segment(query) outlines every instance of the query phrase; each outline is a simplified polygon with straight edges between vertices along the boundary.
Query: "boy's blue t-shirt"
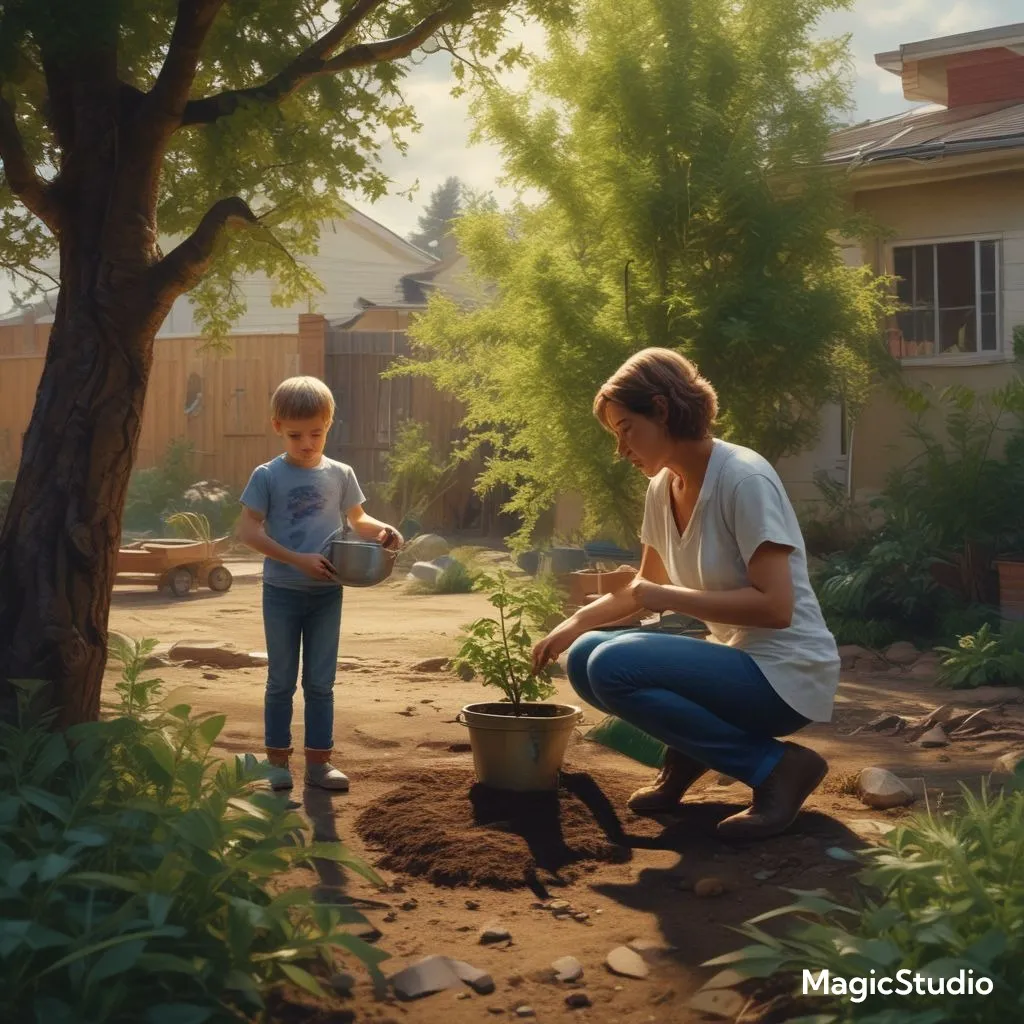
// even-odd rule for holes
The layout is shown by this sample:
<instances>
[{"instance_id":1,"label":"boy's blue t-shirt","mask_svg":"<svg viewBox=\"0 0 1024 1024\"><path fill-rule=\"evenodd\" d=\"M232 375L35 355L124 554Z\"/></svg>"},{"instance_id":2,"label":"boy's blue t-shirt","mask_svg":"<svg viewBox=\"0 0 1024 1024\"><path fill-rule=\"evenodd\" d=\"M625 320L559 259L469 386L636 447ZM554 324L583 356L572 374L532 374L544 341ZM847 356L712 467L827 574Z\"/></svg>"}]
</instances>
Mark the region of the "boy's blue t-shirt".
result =
<instances>
[{"instance_id":1,"label":"boy's blue t-shirt","mask_svg":"<svg viewBox=\"0 0 1024 1024\"><path fill-rule=\"evenodd\" d=\"M324 456L317 468L302 468L290 463L283 455L255 468L240 498L241 503L264 517L264 531L276 542L293 551L303 553L321 552L330 537L343 527L347 510L364 503L365 499L352 467ZM336 582L315 580L294 567L267 557L264 562L264 583L296 589L315 589L338 586Z\"/></svg>"}]
</instances>

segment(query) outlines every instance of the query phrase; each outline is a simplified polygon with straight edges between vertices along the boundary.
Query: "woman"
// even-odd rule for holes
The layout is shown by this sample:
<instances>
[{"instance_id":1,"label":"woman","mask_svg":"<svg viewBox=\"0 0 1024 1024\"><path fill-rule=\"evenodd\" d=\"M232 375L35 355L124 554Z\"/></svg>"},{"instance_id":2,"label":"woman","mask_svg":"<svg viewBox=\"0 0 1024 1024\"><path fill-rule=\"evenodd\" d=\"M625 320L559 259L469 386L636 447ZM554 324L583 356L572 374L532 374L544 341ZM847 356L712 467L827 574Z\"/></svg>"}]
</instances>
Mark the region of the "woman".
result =
<instances>
[{"instance_id":1,"label":"woman","mask_svg":"<svg viewBox=\"0 0 1024 1024\"><path fill-rule=\"evenodd\" d=\"M754 792L751 806L719 823L718 832L725 839L760 839L786 830L828 770L825 760L809 748L780 740L813 721L829 721L838 682L840 658L811 586L801 530L782 483L771 465L754 451L712 437L717 410L717 393L689 361L671 350L651 348L634 355L599 389L593 412L617 440L617 451L650 478L641 533L643 552L639 573L628 587L598 599L558 625L533 650L535 671L568 650L567 672L575 691L588 703L637 726L668 745L667 759L656 783L633 794L628 805L639 814L674 810L688 788L710 768L745 782ZM638 630L593 631L634 618L639 610L678 612L705 621L711 641Z\"/></svg>"}]
</instances>

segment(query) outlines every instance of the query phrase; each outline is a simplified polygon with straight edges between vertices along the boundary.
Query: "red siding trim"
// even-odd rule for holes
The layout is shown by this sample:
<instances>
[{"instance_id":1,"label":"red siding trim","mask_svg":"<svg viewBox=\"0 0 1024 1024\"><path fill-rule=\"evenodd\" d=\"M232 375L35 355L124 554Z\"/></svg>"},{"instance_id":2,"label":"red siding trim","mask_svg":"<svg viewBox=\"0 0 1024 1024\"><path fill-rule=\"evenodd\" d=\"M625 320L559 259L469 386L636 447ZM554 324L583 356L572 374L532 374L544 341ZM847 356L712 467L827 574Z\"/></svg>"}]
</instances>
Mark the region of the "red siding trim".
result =
<instances>
[{"instance_id":1,"label":"red siding trim","mask_svg":"<svg viewBox=\"0 0 1024 1024\"><path fill-rule=\"evenodd\" d=\"M991 51L983 51L976 55L983 59L969 65L947 67L948 107L952 108L975 104L1004 101L1024 100L1024 57L1002 50L997 58Z\"/></svg>"}]
</instances>

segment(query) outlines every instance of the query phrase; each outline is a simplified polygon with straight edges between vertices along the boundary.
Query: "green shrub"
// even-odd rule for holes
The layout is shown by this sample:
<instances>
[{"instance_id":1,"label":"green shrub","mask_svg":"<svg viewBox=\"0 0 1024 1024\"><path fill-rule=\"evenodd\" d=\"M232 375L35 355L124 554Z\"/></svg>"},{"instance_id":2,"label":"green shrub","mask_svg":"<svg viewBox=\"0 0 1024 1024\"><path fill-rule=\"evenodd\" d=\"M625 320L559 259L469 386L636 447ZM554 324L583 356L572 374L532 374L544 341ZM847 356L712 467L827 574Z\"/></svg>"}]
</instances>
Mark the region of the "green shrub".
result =
<instances>
[{"instance_id":1,"label":"green shrub","mask_svg":"<svg viewBox=\"0 0 1024 1024\"><path fill-rule=\"evenodd\" d=\"M432 589L435 594L458 594L472 592L477 574L459 561L453 561L445 567Z\"/></svg>"},{"instance_id":2,"label":"green shrub","mask_svg":"<svg viewBox=\"0 0 1024 1024\"><path fill-rule=\"evenodd\" d=\"M861 1024L995 1024L1024 1018L1024 995L1019 974L1024 958L1024 888L1020 881L1024 852L1024 788L1014 787L994 797L984 788L979 798L963 788L963 809L955 813L920 816L893 831L882 846L863 853L867 866L858 877L869 893L858 906L841 906L825 892L792 890L797 902L746 921L739 930L753 943L707 963L727 969L708 983L710 987L727 987L740 978L794 977L794 993L799 992L804 970L846 978L893 977L899 983L901 969L935 979L970 971L993 980L993 993L984 997L939 997L935 995L867 995L862 1002L840 997L813 997L815 1016L798 1019L819 1024L857 1021ZM770 920L787 924L784 935L769 934L760 926Z\"/></svg>"},{"instance_id":3,"label":"green shrub","mask_svg":"<svg viewBox=\"0 0 1024 1024\"><path fill-rule=\"evenodd\" d=\"M178 439L169 443L161 463L154 467L134 471L130 479L123 518L123 527L129 531L162 531L164 517L174 510L174 502L181 503L185 492L194 477L193 468L194 447L186 439Z\"/></svg>"},{"instance_id":4,"label":"green shrub","mask_svg":"<svg viewBox=\"0 0 1024 1024\"><path fill-rule=\"evenodd\" d=\"M18 726L0 725L0 948L5 983L0 990L0 1020L30 1024L233 1024L259 1016L268 989L287 982L322 995L315 973L331 973L337 953L358 957L375 973L385 955L343 930L364 919L350 907L315 903L305 890L279 891L278 876L315 858L339 862L380 885L380 878L338 844L310 844L303 823L273 792L253 790L266 771L250 756L221 763L209 751L224 723L223 715L195 715L171 695L162 699L160 680L142 678L142 664L155 645L149 643L111 644L125 663L114 719L72 727L65 736L48 730L49 718L32 721L27 710L33 687L23 683L22 720Z\"/></svg>"},{"instance_id":5,"label":"green shrub","mask_svg":"<svg viewBox=\"0 0 1024 1024\"><path fill-rule=\"evenodd\" d=\"M986 684L1015 685L1024 683L1024 626L1006 630L1003 634L995 633L987 622L975 633L961 636L955 648L943 646L936 648L942 656L939 677L940 684L954 689L975 688Z\"/></svg>"},{"instance_id":6,"label":"green shrub","mask_svg":"<svg viewBox=\"0 0 1024 1024\"><path fill-rule=\"evenodd\" d=\"M489 594L490 603L498 612L498 618L483 617L463 628L463 642L452 664L454 670L472 669L484 685L498 688L515 707L515 713L520 715L522 702L544 701L555 693L550 667L535 675L532 671L532 638L529 627L539 633L554 616L560 614L562 598L547 580L514 586L506 573L500 570L496 575L480 574L474 588Z\"/></svg>"}]
</instances>

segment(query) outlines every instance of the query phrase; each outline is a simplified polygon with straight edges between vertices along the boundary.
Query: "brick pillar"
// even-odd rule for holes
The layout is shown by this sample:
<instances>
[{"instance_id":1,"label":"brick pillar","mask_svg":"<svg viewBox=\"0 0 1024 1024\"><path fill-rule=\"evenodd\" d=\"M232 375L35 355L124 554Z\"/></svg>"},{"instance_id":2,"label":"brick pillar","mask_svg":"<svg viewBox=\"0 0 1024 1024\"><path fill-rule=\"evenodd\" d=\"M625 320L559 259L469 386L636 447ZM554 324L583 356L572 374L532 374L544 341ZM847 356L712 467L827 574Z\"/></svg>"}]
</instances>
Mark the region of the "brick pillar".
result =
<instances>
[{"instance_id":1,"label":"brick pillar","mask_svg":"<svg viewBox=\"0 0 1024 1024\"><path fill-rule=\"evenodd\" d=\"M327 327L326 318L321 314L300 314L298 318L298 336L299 370L300 375L313 376L323 380L325 372L325 350Z\"/></svg>"}]
</instances>

